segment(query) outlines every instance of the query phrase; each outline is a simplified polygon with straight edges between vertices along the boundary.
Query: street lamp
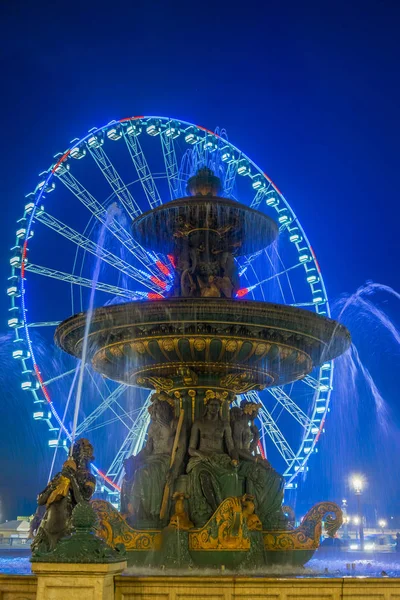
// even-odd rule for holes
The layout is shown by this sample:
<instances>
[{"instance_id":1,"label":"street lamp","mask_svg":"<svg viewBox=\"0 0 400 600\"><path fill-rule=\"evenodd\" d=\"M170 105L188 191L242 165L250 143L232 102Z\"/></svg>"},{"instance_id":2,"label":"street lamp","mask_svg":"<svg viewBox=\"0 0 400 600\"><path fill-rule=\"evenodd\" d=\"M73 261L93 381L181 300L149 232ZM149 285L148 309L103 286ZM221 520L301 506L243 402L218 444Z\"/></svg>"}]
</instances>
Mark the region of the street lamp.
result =
<instances>
[{"instance_id":1,"label":"street lamp","mask_svg":"<svg viewBox=\"0 0 400 600\"><path fill-rule=\"evenodd\" d=\"M378 522L378 524L382 531L382 535L384 532L384 528L386 527L387 523L388 522L384 519L380 519Z\"/></svg>"},{"instance_id":2,"label":"street lamp","mask_svg":"<svg viewBox=\"0 0 400 600\"><path fill-rule=\"evenodd\" d=\"M360 544L362 551L364 548L364 539L363 520L361 506L361 496L364 486L365 481L362 475L355 475L351 477L351 485L354 490L355 494L357 498L357 515L358 522L354 524L359 525L359 532Z\"/></svg>"}]
</instances>

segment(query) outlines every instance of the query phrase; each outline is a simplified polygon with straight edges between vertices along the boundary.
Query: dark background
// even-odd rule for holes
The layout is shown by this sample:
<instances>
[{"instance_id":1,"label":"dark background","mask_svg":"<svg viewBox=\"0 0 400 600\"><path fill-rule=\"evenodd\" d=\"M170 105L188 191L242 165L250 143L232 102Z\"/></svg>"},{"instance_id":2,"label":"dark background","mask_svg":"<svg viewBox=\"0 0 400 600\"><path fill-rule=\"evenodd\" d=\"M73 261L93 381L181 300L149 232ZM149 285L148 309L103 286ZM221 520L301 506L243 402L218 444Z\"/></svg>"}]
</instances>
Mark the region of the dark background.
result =
<instances>
[{"instance_id":1,"label":"dark background","mask_svg":"<svg viewBox=\"0 0 400 600\"><path fill-rule=\"evenodd\" d=\"M378 281L399 290L398 190L400 122L399 45L399 4L391 1L329 2L323 0L299 2L122 2L102 3L3 2L0 9L1 75L1 202L0 273L5 292L10 247L14 244L16 219L22 215L25 194L37 186L37 174L49 165L54 154L64 149L72 138L110 120L138 114L161 114L197 123L209 128L226 127L231 141L254 159L275 181L299 217L318 258L330 298L353 292L367 280ZM333 397L332 409L318 455L310 460L310 472L297 491L298 510L303 511L312 502L326 498L339 501L347 493L347 474L357 469L366 473L369 483L364 500L382 516L400 515L399 449L397 427L400 420L397 381L398 350L376 326L369 335L361 325L362 332L351 331L361 354L381 390L390 410L391 430L385 434L379 429L369 400L363 399L348 413L340 404L340 393ZM35 494L44 483L49 461L46 431L31 419L31 405L4 364L0 379L0 482L1 520L33 512ZM377 298L394 321L399 322L399 304L381 295ZM8 300L4 292L0 297L1 328L6 335Z\"/></svg>"}]
</instances>

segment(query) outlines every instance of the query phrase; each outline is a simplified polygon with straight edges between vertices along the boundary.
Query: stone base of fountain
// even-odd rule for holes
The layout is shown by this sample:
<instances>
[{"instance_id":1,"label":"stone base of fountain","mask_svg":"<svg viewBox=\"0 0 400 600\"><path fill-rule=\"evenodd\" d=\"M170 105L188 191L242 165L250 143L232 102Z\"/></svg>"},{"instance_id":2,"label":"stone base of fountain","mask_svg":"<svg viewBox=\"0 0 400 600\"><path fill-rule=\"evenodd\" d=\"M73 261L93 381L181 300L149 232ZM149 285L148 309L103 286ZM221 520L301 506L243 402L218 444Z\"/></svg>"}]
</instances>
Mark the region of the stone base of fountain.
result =
<instances>
[{"instance_id":1,"label":"stone base of fountain","mask_svg":"<svg viewBox=\"0 0 400 600\"><path fill-rule=\"evenodd\" d=\"M130 527L123 516L107 501L93 500L92 505L98 517L97 534L105 540L112 548L125 544L128 564L164 568L187 568L228 569L249 571L268 565L285 565L302 566L309 560L319 546L322 530L322 523L325 518L325 529L332 538L342 523L342 511L334 502L320 502L309 510L299 527L289 530L264 530L252 507L240 497L231 497L224 500L206 524L202 528L189 527L184 517L180 520L173 515L169 525L163 529L138 530Z\"/></svg>"}]
</instances>

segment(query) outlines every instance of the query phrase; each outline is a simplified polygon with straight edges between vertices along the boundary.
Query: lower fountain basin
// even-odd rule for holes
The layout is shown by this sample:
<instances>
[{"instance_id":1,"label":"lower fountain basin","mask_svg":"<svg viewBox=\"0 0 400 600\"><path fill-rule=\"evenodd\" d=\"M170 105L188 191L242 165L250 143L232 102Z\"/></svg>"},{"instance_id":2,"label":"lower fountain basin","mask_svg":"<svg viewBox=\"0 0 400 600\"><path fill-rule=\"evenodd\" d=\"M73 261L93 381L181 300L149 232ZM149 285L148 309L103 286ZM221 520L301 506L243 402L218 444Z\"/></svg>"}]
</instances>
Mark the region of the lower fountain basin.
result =
<instances>
[{"instance_id":1,"label":"lower fountain basin","mask_svg":"<svg viewBox=\"0 0 400 600\"><path fill-rule=\"evenodd\" d=\"M106 377L118 382L151 388L153 378L189 378L188 385L193 385L193 378L201 378L205 384L218 378L220 386L238 393L251 389L285 384L302 378L315 366L332 359L346 351L351 342L349 331L342 325L332 320L299 308L269 303L218 298L170 298L151 302L137 302L107 306L94 310L89 330L88 355L94 369ZM80 313L60 323L55 334L56 343L66 352L81 358L86 317L86 313Z\"/></svg>"}]
</instances>

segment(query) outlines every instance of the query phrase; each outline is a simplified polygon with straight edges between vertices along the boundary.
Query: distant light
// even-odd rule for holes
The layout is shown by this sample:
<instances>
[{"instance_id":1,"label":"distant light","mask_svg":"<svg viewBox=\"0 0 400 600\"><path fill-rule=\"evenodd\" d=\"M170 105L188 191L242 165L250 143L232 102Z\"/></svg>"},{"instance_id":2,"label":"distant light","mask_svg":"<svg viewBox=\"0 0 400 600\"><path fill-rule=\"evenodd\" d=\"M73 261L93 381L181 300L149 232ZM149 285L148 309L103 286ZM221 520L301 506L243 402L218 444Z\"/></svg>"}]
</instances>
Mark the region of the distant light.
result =
<instances>
[{"instance_id":1,"label":"distant light","mask_svg":"<svg viewBox=\"0 0 400 600\"><path fill-rule=\"evenodd\" d=\"M364 477L361 475L353 475L351 478L350 483L356 494L360 494L363 490L365 482Z\"/></svg>"},{"instance_id":2,"label":"distant light","mask_svg":"<svg viewBox=\"0 0 400 600\"><path fill-rule=\"evenodd\" d=\"M360 518L357 516L353 518L353 522L355 525L359 525L360 523Z\"/></svg>"},{"instance_id":3,"label":"distant light","mask_svg":"<svg viewBox=\"0 0 400 600\"><path fill-rule=\"evenodd\" d=\"M378 522L379 526L382 528L386 527L387 523L388 522L384 519L380 519Z\"/></svg>"},{"instance_id":4,"label":"distant light","mask_svg":"<svg viewBox=\"0 0 400 600\"><path fill-rule=\"evenodd\" d=\"M374 550L375 548L375 544L373 543L365 543L364 546L364 550L369 551Z\"/></svg>"},{"instance_id":5,"label":"distant light","mask_svg":"<svg viewBox=\"0 0 400 600\"><path fill-rule=\"evenodd\" d=\"M350 547L349 545L350 550L355 550L359 549L359 545L357 544L350 544Z\"/></svg>"}]
</instances>

